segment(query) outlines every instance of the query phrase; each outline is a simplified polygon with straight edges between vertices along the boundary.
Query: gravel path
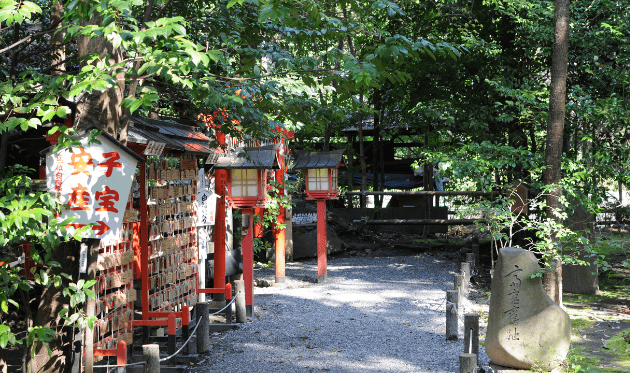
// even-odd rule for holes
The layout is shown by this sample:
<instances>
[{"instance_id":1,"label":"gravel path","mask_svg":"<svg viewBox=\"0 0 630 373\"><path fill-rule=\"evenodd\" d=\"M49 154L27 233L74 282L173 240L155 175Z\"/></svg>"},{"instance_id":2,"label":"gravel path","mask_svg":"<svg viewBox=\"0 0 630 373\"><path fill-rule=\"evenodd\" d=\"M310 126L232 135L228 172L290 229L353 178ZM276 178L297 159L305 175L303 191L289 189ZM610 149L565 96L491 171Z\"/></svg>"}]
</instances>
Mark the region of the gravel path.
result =
<instances>
[{"instance_id":1,"label":"gravel path","mask_svg":"<svg viewBox=\"0 0 630 373\"><path fill-rule=\"evenodd\" d=\"M315 260L286 264L287 288L255 287L255 314L253 320L238 330L212 335L210 356L202 363L189 370L195 372L459 372L459 356L463 351L463 342L445 341L445 291L452 289L452 278L459 266L453 261L425 254L392 256L328 258L328 281L317 285L317 264ZM257 269L254 278L273 282L273 269ZM480 311L484 306L465 301L465 312ZM481 351L480 362L487 366L488 357ZM459 338L463 339L463 322L460 321Z\"/></svg>"}]
</instances>

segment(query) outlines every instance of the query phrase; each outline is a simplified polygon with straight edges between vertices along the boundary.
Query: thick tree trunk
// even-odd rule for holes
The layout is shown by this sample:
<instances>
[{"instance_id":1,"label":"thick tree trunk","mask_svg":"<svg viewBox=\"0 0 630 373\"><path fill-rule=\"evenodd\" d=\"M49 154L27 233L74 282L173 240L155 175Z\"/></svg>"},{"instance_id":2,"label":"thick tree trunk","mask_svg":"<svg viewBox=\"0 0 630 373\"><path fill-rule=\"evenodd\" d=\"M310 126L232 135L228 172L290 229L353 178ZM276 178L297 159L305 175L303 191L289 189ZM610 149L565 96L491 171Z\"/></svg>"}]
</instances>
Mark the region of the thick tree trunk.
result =
<instances>
[{"instance_id":1,"label":"thick tree trunk","mask_svg":"<svg viewBox=\"0 0 630 373\"><path fill-rule=\"evenodd\" d=\"M543 175L543 182L547 185L557 185L561 180L561 167L565 113L566 85L568 61L569 27L569 0L555 0L555 27L552 59L550 95L545 154L545 163L547 167ZM543 280L546 291L557 304L562 305L562 268L557 257L553 257L550 261L550 267L545 274ZM547 216L553 216L552 211L562 208L559 199L563 190L558 186L547 197ZM553 217L560 223L561 219Z\"/></svg>"},{"instance_id":2,"label":"thick tree trunk","mask_svg":"<svg viewBox=\"0 0 630 373\"><path fill-rule=\"evenodd\" d=\"M58 315L63 308L68 307L69 299L63 296L61 289L51 285L43 291L34 321L34 325L48 327L56 331L57 338L49 344L52 351L50 357L45 346L41 345L34 346L35 357L30 360L28 366L28 373L60 373L69 372L72 365L72 348L74 337L74 327L64 326L63 320ZM78 241L72 241L67 243L63 243L52 252L51 260L59 262L61 266L47 270L50 278L63 272L72 275L75 280L78 273L79 265L78 255L80 250ZM68 280L64 278L63 287L68 286Z\"/></svg>"},{"instance_id":3,"label":"thick tree trunk","mask_svg":"<svg viewBox=\"0 0 630 373\"><path fill-rule=\"evenodd\" d=\"M110 72L117 83L108 89L101 92L93 92L77 104L77 112L75 127L79 129L84 129L94 125L102 129L109 134L118 139L118 133L121 126L121 122L123 112L121 104L124 97L125 83L125 74L124 69L119 68L115 71ZM114 49L112 43L108 41L103 37L98 37L90 38L87 36L82 36L78 38L78 47L79 57L82 58L91 53L95 53L102 57L107 56L109 64L121 63L123 57L120 48ZM91 20L91 24L98 24L102 21L98 17Z\"/></svg>"},{"instance_id":4,"label":"thick tree trunk","mask_svg":"<svg viewBox=\"0 0 630 373\"><path fill-rule=\"evenodd\" d=\"M52 52L51 67L52 68L51 75L61 75L66 71L65 64L66 55L63 43L64 37L66 33L62 27L61 19L62 19L64 10L62 1L57 1L53 6L51 10L51 25L57 24L56 29L59 30L52 34L51 39L52 45L56 47Z\"/></svg>"}]
</instances>

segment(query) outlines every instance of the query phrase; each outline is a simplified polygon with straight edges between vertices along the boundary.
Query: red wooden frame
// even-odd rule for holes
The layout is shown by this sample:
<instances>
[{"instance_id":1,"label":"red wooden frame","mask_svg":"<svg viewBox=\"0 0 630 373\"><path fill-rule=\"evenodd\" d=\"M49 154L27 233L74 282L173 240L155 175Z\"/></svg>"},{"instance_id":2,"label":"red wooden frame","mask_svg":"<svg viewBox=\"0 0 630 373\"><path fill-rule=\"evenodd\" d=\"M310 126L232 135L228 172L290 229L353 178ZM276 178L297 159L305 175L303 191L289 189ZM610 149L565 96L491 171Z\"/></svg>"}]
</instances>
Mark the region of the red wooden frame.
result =
<instances>
[{"instance_id":1,"label":"red wooden frame","mask_svg":"<svg viewBox=\"0 0 630 373\"><path fill-rule=\"evenodd\" d=\"M305 176L306 182L305 191L307 195L307 200L326 199L337 199L338 195L338 168L327 168L328 174L328 190L311 190L309 187L309 178L308 173L309 169L306 169ZM333 186L333 173L335 173L335 177L336 181Z\"/></svg>"},{"instance_id":2,"label":"red wooden frame","mask_svg":"<svg viewBox=\"0 0 630 373\"><path fill-rule=\"evenodd\" d=\"M240 209L245 208L264 208L268 198L267 191L267 177L268 169L257 169L258 191L257 196L253 197L234 197L232 194L232 171L230 168L227 173L227 200L231 207Z\"/></svg>"}]
</instances>

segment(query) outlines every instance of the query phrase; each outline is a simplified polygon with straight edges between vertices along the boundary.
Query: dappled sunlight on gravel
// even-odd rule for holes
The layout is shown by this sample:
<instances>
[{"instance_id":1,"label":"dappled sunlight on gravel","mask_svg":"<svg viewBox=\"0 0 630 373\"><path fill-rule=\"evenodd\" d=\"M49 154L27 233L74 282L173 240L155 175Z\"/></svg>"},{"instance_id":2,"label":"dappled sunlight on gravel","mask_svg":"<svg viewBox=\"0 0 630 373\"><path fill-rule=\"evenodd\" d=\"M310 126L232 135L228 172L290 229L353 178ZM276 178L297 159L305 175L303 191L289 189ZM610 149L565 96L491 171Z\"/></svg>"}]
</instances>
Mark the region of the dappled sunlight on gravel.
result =
<instances>
[{"instance_id":1,"label":"dappled sunlight on gravel","mask_svg":"<svg viewBox=\"0 0 630 373\"><path fill-rule=\"evenodd\" d=\"M287 286L283 288L269 287L255 289L255 315L251 322L214 340L208 365L191 368L195 372L432 372L459 372L459 356L463 351L462 342L445 341L445 291L452 289L452 276L457 269L456 263L445 261L438 263L431 256L415 255L411 256L329 258L328 281L322 284L316 283L317 265L315 260L287 264ZM255 272L255 278L273 281L274 269L260 269ZM487 357L482 353L480 362L487 365ZM463 326L460 321L460 338L463 338ZM467 302L466 310L472 309L473 303Z\"/></svg>"}]
</instances>

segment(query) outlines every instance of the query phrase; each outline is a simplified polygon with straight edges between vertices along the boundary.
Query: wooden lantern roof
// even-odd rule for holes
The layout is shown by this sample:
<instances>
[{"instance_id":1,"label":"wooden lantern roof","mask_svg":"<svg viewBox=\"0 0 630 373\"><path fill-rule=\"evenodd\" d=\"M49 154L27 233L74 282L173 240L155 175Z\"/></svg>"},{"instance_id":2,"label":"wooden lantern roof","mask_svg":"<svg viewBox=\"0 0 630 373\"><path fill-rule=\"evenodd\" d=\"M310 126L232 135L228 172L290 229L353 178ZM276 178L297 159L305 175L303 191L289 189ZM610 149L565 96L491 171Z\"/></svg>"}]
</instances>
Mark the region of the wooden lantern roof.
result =
<instances>
[{"instance_id":1,"label":"wooden lantern roof","mask_svg":"<svg viewBox=\"0 0 630 373\"><path fill-rule=\"evenodd\" d=\"M342 156L345 149L340 149L340 150L316 152L310 151L296 151L297 155L296 163L293 168L296 169L306 169L329 168L336 168L342 163Z\"/></svg>"},{"instance_id":2,"label":"wooden lantern roof","mask_svg":"<svg viewBox=\"0 0 630 373\"><path fill-rule=\"evenodd\" d=\"M216 159L216 158L209 162L206 163L215 163L215 169L252 169L256 168L273 169L278 169L277 149L279 148L279 144L265 146L249 148L241 148L232 154L225 154Z\"/></svg>"}]
</instances>

